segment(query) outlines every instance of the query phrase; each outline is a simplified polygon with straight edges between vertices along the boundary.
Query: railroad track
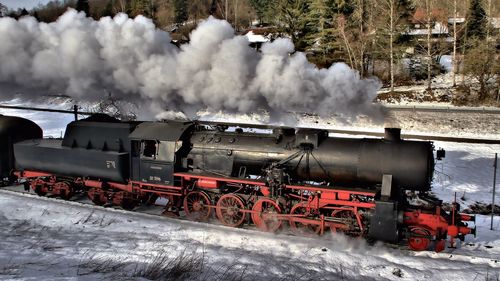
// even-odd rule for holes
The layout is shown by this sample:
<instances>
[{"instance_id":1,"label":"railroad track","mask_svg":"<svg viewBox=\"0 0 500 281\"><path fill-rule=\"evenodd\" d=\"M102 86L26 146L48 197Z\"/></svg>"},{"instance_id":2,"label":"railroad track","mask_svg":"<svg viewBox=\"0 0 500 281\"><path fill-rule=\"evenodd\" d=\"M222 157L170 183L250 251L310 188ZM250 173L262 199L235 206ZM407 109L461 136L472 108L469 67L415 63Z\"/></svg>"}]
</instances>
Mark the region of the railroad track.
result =
<instances>
[{"instance_id":1,"label":"railroad track","mask_svg":"<svg viewBox=\"0 0 500 281\"><path fill-rule=\"evenodd\" d=\"M500 108L490 107L464 107L442 106L432 106L410 105L395 105L385 104L384 107L390 111L401 111L424 112L443 112L466 113L474 113L495 114L500 114Z\"/></svg>"}]
</instances>

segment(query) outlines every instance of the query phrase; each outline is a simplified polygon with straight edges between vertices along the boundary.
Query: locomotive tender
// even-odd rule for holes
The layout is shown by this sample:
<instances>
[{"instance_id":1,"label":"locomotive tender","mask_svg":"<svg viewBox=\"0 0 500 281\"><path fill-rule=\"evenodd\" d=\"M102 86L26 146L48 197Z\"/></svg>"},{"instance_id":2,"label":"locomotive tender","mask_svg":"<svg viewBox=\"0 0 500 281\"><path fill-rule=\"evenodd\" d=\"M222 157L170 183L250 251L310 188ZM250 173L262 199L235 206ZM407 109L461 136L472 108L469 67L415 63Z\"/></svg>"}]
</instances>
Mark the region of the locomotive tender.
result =
<instances>
[{"instance_id":1,"label":"locomotive tender","mask_svg":"<svg viewBox=\"0 0 500 281\"><path fill-rule=\"evenodd\" d=\"M466 234L475 234L475 229L469 227L466 222L475 220L473 216L459 213L459 205L453 203L450 211L444 211L441 202L426 195L430 191L434 167L434 149L431 142L401 140L399 129L386 129L386 136L381 139L330 138L325 130L276 127L271 132L261 133L245 132L240 128L230 131L227 124L212 125L201 122L166 121L162 122L122 122L106 115L96 114L86 119L69 123L63 139L41 139L38 127L28 129L34 134L18 138L15 133L23 130L21 124L32 122L26 119L0 116L0 132L13 135L4 137L9 151L13 149L15 161L0 167L1 174L13 170L16 176L39 195L50 195L68 199L77 193L85 193L97 205L117 205L130 210L141 204L152 204L159 197L167 198L166 215L184 215L192 220L208 221L214 214L222 224L235 227L251 222L260 230L274 232L288 224L291 231L299 235L315 236L329 231L394 243L407 243L412 250L424 250L433 246L437 252L445 249L447 236L453 246L455 238L463 240ZM19 130L6 130L2 128L19 126Z\"/></svg>"}]
</instances>

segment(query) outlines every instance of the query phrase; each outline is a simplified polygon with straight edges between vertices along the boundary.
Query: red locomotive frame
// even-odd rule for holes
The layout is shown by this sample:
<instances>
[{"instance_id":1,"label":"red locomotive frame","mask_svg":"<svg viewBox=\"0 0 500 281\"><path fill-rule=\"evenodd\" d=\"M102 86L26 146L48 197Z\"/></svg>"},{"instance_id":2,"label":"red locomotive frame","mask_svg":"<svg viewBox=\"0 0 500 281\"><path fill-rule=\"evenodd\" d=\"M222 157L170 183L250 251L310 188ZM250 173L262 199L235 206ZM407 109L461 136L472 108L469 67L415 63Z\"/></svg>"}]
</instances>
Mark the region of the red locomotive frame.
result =
<instances>
[{"instance_id":1,"label":"red locomotive frame","mask_svg":"<svg viewBox=\"0 0 500 281\"><path fill-rule=\"evenodd\" d=\"M225 226L238 227L244 224L249 218L260 231L277 232L284 222L288 222L291 231L298 235L308 236L321 235L327 231L340 232L353 237L365 236L368 226L363 214L375 210L376 191L344 189L312 185L283 185L288 192L285 197L272 198L269 186L264 181L211 176L187 173L174 173L174 186L161 185L130 181L126 184L88 179L63 177L38 171L22 171L14 173L21 179L26 180L25 186L40 195L52 194L67 200L75 193L86 192L90 200L98 205L110 204L120 206L131 211L138 203L153 203L157 197L164 197L169 200L164 214L178 216L182 209L187 218L199 221L206 221L210 219L214 211L219 221ZM447 237L450 237L450 243L454 246L454 240L468 234L475 234L475 230L457 223L476 220L474 216L458 213L453 203L451 223L439 206L433 210L423 211L419 209L404 211L402 224L408 229L406 242L411 250L427 250L433 242L435 251L444 250Z\"/></svg>"}]
</instances>

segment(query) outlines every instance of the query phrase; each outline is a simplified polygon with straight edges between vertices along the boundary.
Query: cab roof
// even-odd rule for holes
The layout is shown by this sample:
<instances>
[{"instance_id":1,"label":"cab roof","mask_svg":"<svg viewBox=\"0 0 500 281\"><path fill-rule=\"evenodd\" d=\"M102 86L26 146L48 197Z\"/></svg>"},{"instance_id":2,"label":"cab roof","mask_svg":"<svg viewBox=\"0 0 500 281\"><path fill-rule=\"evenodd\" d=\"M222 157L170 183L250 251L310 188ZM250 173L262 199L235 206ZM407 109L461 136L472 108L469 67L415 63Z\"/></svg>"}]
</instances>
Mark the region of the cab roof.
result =
<instances>
[{"instance_id":1,"label":"cab roof","mask_svg":"<svg viewBox=\"0 0 500 281\"><path fill-rule=\"evenodd\" d=\"M138 125L135 129L130 135L129 138L133 140L141 140L145 139L163 141L175 141L180 140L183 134L194 126L194 122L172 121L166 121L162 122L144 122Z\"/></svg>"}]
</instances>

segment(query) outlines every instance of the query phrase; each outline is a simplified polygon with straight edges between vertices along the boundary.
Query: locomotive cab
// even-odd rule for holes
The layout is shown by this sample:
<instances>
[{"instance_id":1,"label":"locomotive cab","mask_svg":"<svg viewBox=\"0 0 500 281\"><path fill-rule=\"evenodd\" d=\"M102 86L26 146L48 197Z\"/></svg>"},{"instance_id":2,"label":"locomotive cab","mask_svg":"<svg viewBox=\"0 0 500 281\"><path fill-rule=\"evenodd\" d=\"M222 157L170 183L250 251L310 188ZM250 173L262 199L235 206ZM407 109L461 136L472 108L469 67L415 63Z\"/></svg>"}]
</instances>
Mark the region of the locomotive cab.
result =
<instances>
[{"instance_id":1,"label":"locomotive cab","mask_svg":"<svg viewBox=\"0 0 500 281\"><path fill-rule=\"evenodd\" d=\"M145 122L139 125L130 135L132 150L132 180L144 183L170 185L174 185L174 170L177 166L178 159L181 158L176 156L183 147L184 143L183 140L192 126L192 122L183 122L169 121L167 122L157 123Z\"/></svg>"}]
</instances>

